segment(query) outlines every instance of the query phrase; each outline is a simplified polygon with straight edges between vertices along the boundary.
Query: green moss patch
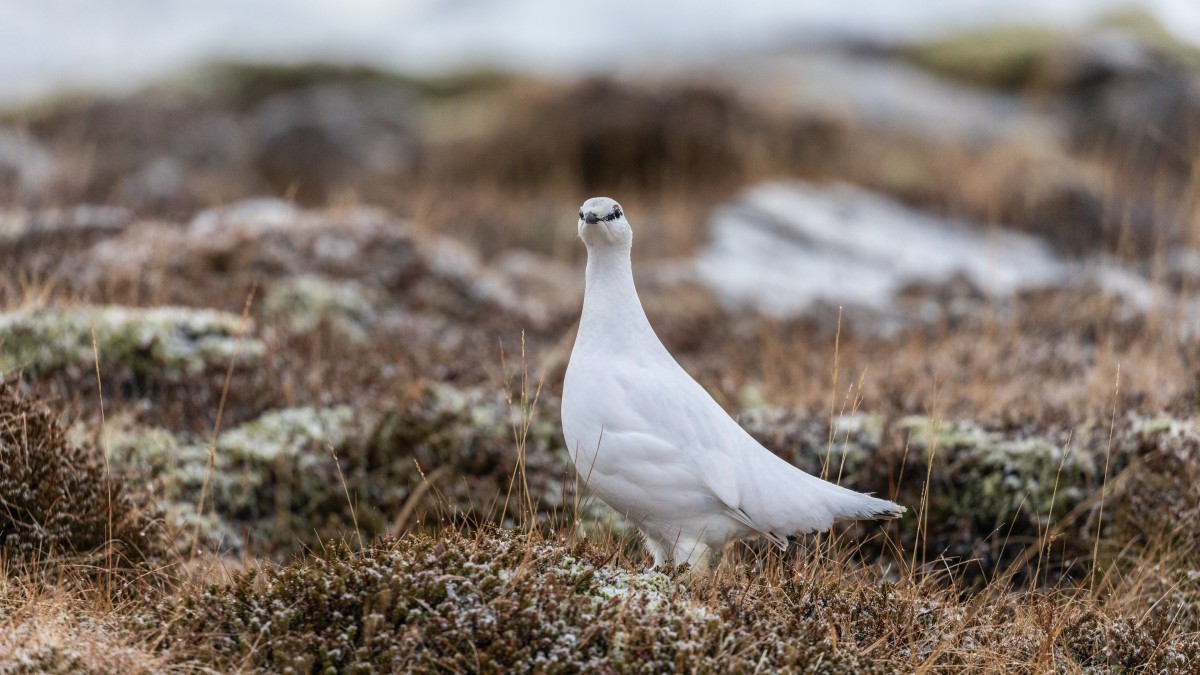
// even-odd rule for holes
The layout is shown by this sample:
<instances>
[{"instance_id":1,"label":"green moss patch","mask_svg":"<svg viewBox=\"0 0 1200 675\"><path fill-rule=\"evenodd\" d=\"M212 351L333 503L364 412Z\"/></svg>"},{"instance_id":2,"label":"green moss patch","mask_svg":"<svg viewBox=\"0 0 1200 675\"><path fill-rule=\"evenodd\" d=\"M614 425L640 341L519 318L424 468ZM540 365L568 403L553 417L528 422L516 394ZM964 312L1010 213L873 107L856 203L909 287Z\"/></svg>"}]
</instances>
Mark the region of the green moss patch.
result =
<instances>
[{"instance_id":1,"label":"green moss patch","mask_svg":"<svg viewBox=\"0 0 1200 675\"><path fill-rule=\"evenodd\" d=\"M173 307L135 308L116 306L80 306L17 310L0 314L0 374L21 370L41 375L66 370L95 368L95 352L99 353L101 370L122 369L140 377L153 375L170 379L201 374L210 368L226 366L234 358L252 360L262 355L265 345L248 332L237 315L211 310Z\"/></svg>"}]
</instances>

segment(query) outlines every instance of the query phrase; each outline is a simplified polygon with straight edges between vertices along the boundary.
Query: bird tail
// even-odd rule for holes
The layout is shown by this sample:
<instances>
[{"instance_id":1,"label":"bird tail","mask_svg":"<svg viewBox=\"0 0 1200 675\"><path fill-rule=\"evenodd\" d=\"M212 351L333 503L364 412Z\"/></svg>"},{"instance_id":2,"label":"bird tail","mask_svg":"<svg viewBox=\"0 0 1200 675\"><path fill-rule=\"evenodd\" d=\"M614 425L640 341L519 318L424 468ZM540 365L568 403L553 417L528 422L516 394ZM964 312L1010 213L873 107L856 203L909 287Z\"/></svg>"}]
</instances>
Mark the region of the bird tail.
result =
<instances>
[{"instance_id":1,"label":"bird tail","mask_svg":"<svg viewBox=\"0 0 1200 675\"><path fill-rule=\"evenodd\" d=\"M741 504L753 528L770 536L826 531L836 522L854 520L896 519L901 517L907 509L893 502L853 491L804 472L774 455L766 452L763 470L753 473L755 481L747 490Z\"/></svg>"},{"instance_id":2,"label":"bird tail","mask_svg":"<svg viewBox=\"0 0 1200 675\"><path fill-rule=\"evenodd\" d=\"M899 519L908 509L889 500L882 499L866 494L857 492L826 482L824 486L830 499L830 509L835 521L858 520L888 520Z\"/></svg>"}]
</instances>

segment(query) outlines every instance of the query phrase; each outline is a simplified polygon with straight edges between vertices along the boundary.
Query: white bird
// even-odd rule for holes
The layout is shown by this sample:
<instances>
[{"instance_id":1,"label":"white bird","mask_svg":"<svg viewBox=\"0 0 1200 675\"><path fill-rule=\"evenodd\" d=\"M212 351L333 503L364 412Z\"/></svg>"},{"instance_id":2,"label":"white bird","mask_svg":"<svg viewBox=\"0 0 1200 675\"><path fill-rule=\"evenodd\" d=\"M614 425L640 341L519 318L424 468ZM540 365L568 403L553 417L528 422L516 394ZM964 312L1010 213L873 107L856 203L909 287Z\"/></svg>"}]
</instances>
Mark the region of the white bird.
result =
<instances>
[{"instance_id":1,"label":"white bird","mask_svg":"<svg viewBox=\"0 0 1200 675\"><path fill-rule=\"evenodd\" d=\"M898 518L907 509L894 503L846 489L801 471L761 446L676 362L653 331L636 292L631 263L632 230L619 203L600 196L582 204L577 229L588 251L582 317L565 377L561 410L563 429L573 463L592 492L639 528L657 566L665 562L706 564L708 551L719 551L731 540L761 535L785 549L790 535L823 531L842 520Z\"/></svg>"}]
</instances>

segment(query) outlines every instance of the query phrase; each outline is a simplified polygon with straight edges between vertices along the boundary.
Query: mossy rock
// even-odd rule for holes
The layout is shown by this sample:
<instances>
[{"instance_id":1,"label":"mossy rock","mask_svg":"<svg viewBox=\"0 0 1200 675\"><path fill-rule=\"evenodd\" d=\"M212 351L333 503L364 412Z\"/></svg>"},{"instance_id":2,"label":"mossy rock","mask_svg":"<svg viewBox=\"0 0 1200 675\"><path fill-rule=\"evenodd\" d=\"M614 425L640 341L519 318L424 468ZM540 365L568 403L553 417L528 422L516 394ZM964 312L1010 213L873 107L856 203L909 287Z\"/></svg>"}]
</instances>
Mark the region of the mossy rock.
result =
<instances>
[{"instance_id":1,"label":"mossy rock","mask_svg":"<svg viewBox=\"0 0 1200 675\"><path fill-rule=\"evenodd\" d=\"M928 556L945 555L973 562L965 574L968 581L981 583L988 577L1007 569L1022 579L1035 568L1011 567L1041 543L1052 524L1057 527L1101 486L1102 468L1086 439L1076 439L1070 446L1050 440L1051 436L988 431L968 422L946 422L916 415L897 422L913 479L905 482L903 499L916 506L926 499L921 545ZM1092 553L1092 537L1070 535L1057 540L1054 559L1044 571L1055 578L1087 571L1071 561ZM905 537L915 536L919 525L917 517L901 522ZM925 471L928 476L928 487L925 493ZM1073 527L1084 521L1075 520Z\"/></svg>"},{"instance_id":2,"label":"mossy rock","mask_svg":"<svg viewBox=\"0 0 1200 675\"><path fill-rule=\"evenodd\" d=\"M926 417L914 416L899 421L898 426L906 435L909 448L920 453L924 462L933 461L935 465L930 498L940 515L947 518L969 518L977 522L982 532L989 532L999 525L1019 520L1033 527L1044 527L1055 513L1064 515L1101 483L1094 458L1087 448L1061 446L1041 437L1022 436L1010 437L998 432L987 431L968 422L943 422Z\"/></svg>"},{"instance_id":3,"label":"mossy rock","mask_svg":"<svg viewBox=\"0 0 1200 675\"><path fill-rule=\"evenodd\" d=\"M361 447L369 437L377 416L371 412L359 413L346 405L327 408L302 407L277 410L221 433L213 447L193 437L178 437L160 428L135 428L110 435L112 454L130 467L140 468L156 486L165 511L175 527L194 532L208 545L224 550L238 550L249 544L268 553L289 552L322 536L337 536L354 529L354 522L339 472L347 462L341 461L351 446Z\"/></svg>"},{"instance_id":4,"label":"mossy rock","mask_svg":"<svg viewBox=\"0 0 1200 675\"><path fill-rule=\"evenodd\" d=\"M83 371L95 368L95 353L99 353L101 370L122 369L137 377L153 376L174 380L203 373L211 368L227 366L231 359L255 360L264 353L265 347L237 315L212 310L175 307L138 308L118 306L77 306L19 310L0 314L0 374L21 371L42 375L68 370Z\"/></svg>"},{"instance_id":5,"label":"mossy rock","mask_svg":"<svg viewBox=\"0 0 1200 675\"><path fill-rule=\"evenodd\" d=\"M376 319L377 308L381 302L380 294L357 282L330 279L314 275L301 275L288 278L274 284L264 298L264 311L268 319L291 334L307 334L325 325L338 339L352 345L366 342Z\"/></svg>"},{"instance_id":6,"label":"mossy rock","mask_svg":"<svg viewBox=\"0 0 1200 675\"><path fill-rule=\"evenodd\" d=\"M175 436L161 429L137 428L110 434L112 452L126 465L142 468L160 491L162 503L177 525L194 527L208 544L236 550L245 545L266 554L292 553L321 540L357 532L367 539L395 529L417 525L430 511L446 516L515 522L530 504L518 496L527 484L540 520L549 521L551 512L565 508L573 485L553 401L542 402L531 419L501 393L432 384L403 408L385 413L346 406L289 408L270 412L218 435L214 451L202 439ZM524 463L525 480L513 483L519 461ZM496 496L513 493L507 509Z\"/></svg>"},{"instance_id":7,"label":"mossy rock","mask_svg":"<svg viewBox=\"0 0 1200 675\"><path fill-rule=\"evenodd\" d=\"M1115 31L1176 67L1195 73L1200 73L1200 49L1173 36L1149 14L1139 11L1125 11L1104 16L1094 25L1076 33L1030 25L1012 25L965 32L916 43L900 48L900 54L918 65L942 75L984 86L1014 90L1023 90L1044 85L1042 79L1053 60L1106 32Z\"/></svg>"},{"instance_id":8,"label":"mossy rock","mask_svg":"<svg viewBox=\"0 0 1200 675\"><path fill-rule=\"evenodd\" d=\"M20 396L14 385L0 383L0 553L19 561L34 561L62 556L78 556L124 567L161 556L165 547L153 522L157 514L145 495L130 488L122 474L109 469L99 448L71 444L54 411L36 399Z\"/></svg>"}]
</instances>

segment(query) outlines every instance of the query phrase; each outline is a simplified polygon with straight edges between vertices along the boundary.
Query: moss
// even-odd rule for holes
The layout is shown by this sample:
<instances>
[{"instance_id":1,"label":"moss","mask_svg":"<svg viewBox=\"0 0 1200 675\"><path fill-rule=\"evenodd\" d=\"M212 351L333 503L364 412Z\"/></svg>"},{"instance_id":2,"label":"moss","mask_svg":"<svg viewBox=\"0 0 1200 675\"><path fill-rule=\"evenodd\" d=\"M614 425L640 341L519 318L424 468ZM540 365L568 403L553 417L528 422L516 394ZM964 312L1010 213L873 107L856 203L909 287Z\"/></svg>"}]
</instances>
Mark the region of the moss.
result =
<instances>
[{"instance_id":1,"label":"moss","mask_svg":"<svg viewBox=\"0 0 1200 675\"><path fill-rule=\"evenodd\" d=\"M431 510L447 516L513 520L518 498L514 497L507 510L498 495L509 494L519 459L519 439L525 420L516 401L511 405L502 393L432 384L404 407L385 413L342 406L323 408L301 407L273 411L219 434L208 470L210 451L203 439L173 435L161 429L116 426L109 436L113 455L129 466L142 468L157 487L166 512L176 525L197 526L206 542L229 550L247 545L274 554L294 552L304 545L357 530L367 539L389 530L416 524ZM573 499L568 462L561 438L556 407L548 401L541 404L523 437L526 481L544 523ZM587 511L599 519L609 514L597 504ZM202 515L196 510L207 483L206 504ZM406 513L406 521L397 524L395 518Z\"/></svg>"},{"instance_id":2,"label":"moss","mask_svg":"<svg viewBox=\"0 0 1200 675\"><path fill-rule=\"evenodd\" d=\"M986 86L1019 90L1042 84L1040 79L1052 59L1078 46L1091 35L1106 30L1120 31L1175 66L1200 73L1200 49L1174 37L1146 12L1136 10L1114 13L1101 18L1095 26L1078 33L1070 33L1042 27L1012 25L967 32L934 39L901 48L900 54L917 64L939 74Z\"/></svg>"},{"instance_id":3,"label":"moss","mask_svg":"<svg viewBox=\"0 0 1200 675\"><path fill-rule=\"evenodd\" d=\"M543 515L571 503L573 485L556 402L546 397L540 399L535 409L523 408L519 400L510 401L501 393L478 388L460 389L445 385L434 385L425 389L414 403L384 418L375 435L376 452L380 460L396 462L396 470L414 487L427 479L417 471L418 464L427 477L436 471L440 477L436 486L445 506L454 511L489 516L488 505L496 503L496 495L508 494L512 487L512 478L521 460L525 471L525 480Z\"/></svg>"},{"instance_id":4,"label":"moss","mask_svg":"<svg viewBox=\"0 0 1200 675\"><path fill-rule=\"evenodd\" d=\"M0 383L0 551L22 562L63 555L101 555L108 551L105 543L112 542L112 561L135 563L160 555L163 546L152 524L154 513L144 498L129 487L120 474L109 474L100 451L70 443L64 430L56 423L56 415L39 400L20 396L13 385Z\"/></svg>"},{"instance_id":5,"label":"moss","mask_svg":"<svg viewBox=\"0 0 1200 675\"><path fill-rule=\"evenodd\" d=\"M380 298L368 288L354 281L337 281L313 275L303 275L283 280L273 286L264 299L264 311L272 322L292 334L310 333L322 325L328 327L336 337L350 344L360 344L366 341L376 318L376 311Z\"/></svg>"},{"instance_id":6,"label":"moss","mask_svg":"<svg viewBox=\"0 0 1200 675\"><path fill-rule=\"evenodd\" d=\"M941 74L988 86L1012 89L1018 89L1028 86L1036 76L1048 53L1069 41L1067 36L1054 30L1036 27L1002 27L955 35L920 43L904 48L901 53L918 65Z\"/></svg>"},{"instance_id":7,"label":"moss","mask_svg":"<svg viewBox=\"0 0 1200 675\"><path fill-rule=\"evenodd\" d=\"M215 366L225 366L233 358L253 359L262 355L265 345L249 333L240 337L243 327L239 316L218 311L171 307L141 309L117 306L80 306L20 310L0 314L0 373L22 370L42 375L68 369L90 369L94 367L96 350L100 353L101 369L121 368L139 377L156 376L171 379L200 374Z\"/></svg>"},{"instance_id":8,"label":"moss","mask_svg":"<svg viewBox=\"0 0 1200 675\"><path fill-rule=\"evenodd\" d=\"M909 446L941 465L935 476L941 490L930 497L937 499L940 513L949 518L970 518L978 521L983 533L1018 518L1035 527L1046 525L1053 512L1062 515L1078 504L1099 483L1094 458L1086 449L1059 446L1039 437L1007 437L1002 433L986 431L968 422L942 422L925 417L910 417L900 421L899 426L907 435Z\"/></svg>"}]
</instances>

